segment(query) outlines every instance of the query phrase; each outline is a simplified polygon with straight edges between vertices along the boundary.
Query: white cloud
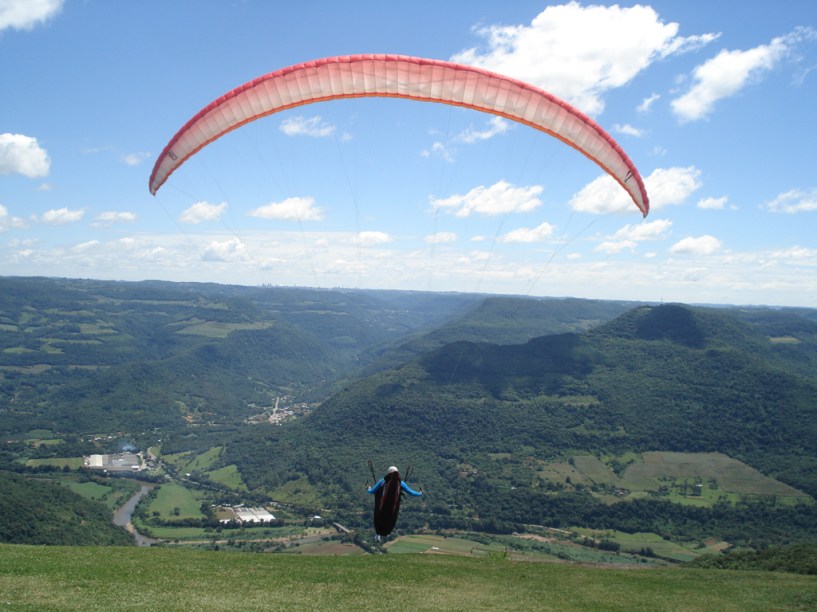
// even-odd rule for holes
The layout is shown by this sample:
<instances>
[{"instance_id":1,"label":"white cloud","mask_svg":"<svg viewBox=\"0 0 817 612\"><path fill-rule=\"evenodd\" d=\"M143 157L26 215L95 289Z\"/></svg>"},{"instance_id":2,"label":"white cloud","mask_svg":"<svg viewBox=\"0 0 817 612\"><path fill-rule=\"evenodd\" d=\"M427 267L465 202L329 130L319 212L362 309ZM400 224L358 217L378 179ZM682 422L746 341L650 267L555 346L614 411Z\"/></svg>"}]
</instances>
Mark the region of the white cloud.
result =
<instances>
[{"instance_id":1,"label":"white cloud","mask_svg":"<svg viewBox=\"0 0 817 612\"><path fill-rule=\"evenodd\" d=\"M711 197L703 198L697 203L696 207L700 209L719 210L724 208L728 200L727 196L723 196L718 198Z\"/></svg>"},{"instance_id":2,"label":"white cloud","mask_svg":"<svg viewBox=\"0 0 817 612\"><path fill-rule=\"evenodd\" d=\"M393 240L389 234L381 231L360 231L352 240L352 242L360 246L367 247L374 246L391 242Z\"/></svg>"},{"instance_id":3,"label":"white cloud","mask_svg":"<svg viewBox=\"0 0 817 612\"><path fill-rule=\"evenodd\" d=\"M540 186L516 187L504 181L500 181L489 187L479 186L462 195L453 195L447 198L432 198L431 203L435 209L444 209L459 217L467 217L474 213L484 215L496 215L517 212L528 212L540 206L543 202L538 197L544 189Z\"/></svg>"},{"instance_id":4,"label":"white cloud","mask_svg":"<svg viewBox=\"0 0 817 612\"><path fill-rule=\"evenodd\" d=\"M203 261L218 262L226 262L240 260L244 258L246 248L240 239L234 237L224 241L212 241L205 249L201 257Z\"/></svg>"},{"instance_id":5,"label":"white cloud","mask_svg":"<svg viewBox=\"0 0 817 612\"><path fill-rule=\"evenodd\" d=\"M0 234L11 229L18 229L26 227L25 221L21 218L9 215L8 210L4 205L0 205Z\"/></svg>"},{"instance_id":6,"label":"white cloud","mask_svg":"<svg viewBox=\"0 0 817 612\"><path fill-rule=\"evenodd\" d=\"M651 222L646 221L640 224L634 225L626 225L620 229L614 234L613 238L617 240L625 239L637 242L658 240L664 238L670 230L672 226L672 221L663 219L659 219Z\"/></svg>"},{"instance_id":7,"label":"white cloud","mask_svg":"<svg viewBox=\"0 0 817 612\"><path fill-rule=\"evenodd\" d=\"M448 162L453 162L454 158L451 150L443 143L438 141L433 143L429 149L425 149L421 151L420 155L425 158L438 157Z\"/></svg>"},{"instance_id":8,"label":"white cloud","mask_svg":"<svg viewBox=\"0 0 817 612\"><path fill-rule=\"evenodd\" d=\"M301 116L283 119L280 125L280 130L285 134L289 136L306 136L318 138L331 136L334 132L336 128L332 125L324 122L320 116L316 116L309 118Z\"/></svg>"},{"instance_id":9,"label":"white cloud","mask_svg":"<svg viewBox=\"0 0 817 612\"><path fill-rule=\"evenodd\" d=\"M136 166L142 163L146 159L150 158L150 153L144 152L139 152L135 153L130 153L121 155L121 159L127 166Z\"/></svg>"},{"instance_id":10,"label":"white cloud","mask_svg":"<svg viewBox=\"0 0 817 612\"><path fill-rule=\"evenodd\" d=\"M388 233L380 231L361 231L352 238L352 243L360 246L367 247L389 243L393 241L392 237Z\"/></svg>"},{"instance_id":11,"label":"white cloud","mask_svg":"<svg viewBox=\"0 0 817 612\"><path fill-rule=\"evenodd\" d=\"M47 211L37 219L39 222L51 225L62 225L79 221L84 215L85 210L70 210L65 207L58 209L52 209Z\"/></svg>"},{"instance_id":12,"label":"white cloud","mask_svg":"<svg viewBox=\"0 0 817 612\"><path fill-rule=\"evenodd\" d=\"M649 111L654 103L660 98L660 94L654 93L653 94L644 99L641 104L637 108L638 113L645 113Z\"/></svg>"},{"instance_id":13,"label":"white cloud","mask_svg":"<svg viewBox=\"0 0 817 612\"><path fill-rule=\"evenodd\" d=\"M325 218L323 210L315 207L315 202L313 197L292 197L279 202L275 202L269 203L247 213L250 216L260 218L269 219L303 221L319 221Z\"/></svg>"},{"instance_id":14,"label":"white cloud","mask_svg":"<svg viewBox=\"0 0 817 612\"><path fill-rule=\"evenodd\" d=\"M102 244L96 240L91 240L86 242L75 245L71 250L74 252L78 253L86 251Z\"/></svg>"},{"instance_id":15,"label":"white cloud","mask_svg":"<svg viewBox=\"0 0 817 612\"><path fill-rule=\"evenodd\" d=\"M817 188L808 191L800 190L790 190L779 195L773 200L764 205L769 211L774 212L793 214L803 212L809 212L817 210Z\"/></svg>"},{"instance_id":16,"label":"white cloud","mask_svg":"<svg viewBox=\"0 0 817 612\"><path fill-rule=\"evenodd\" d=\"M468 144L490 139L497 135L505 133L510 129L512 124L507 120L501 117L495 116L488 120L486 129L478 130L472 127L467 128L455 138L456 141Z\"/></svg>"},{"instance_id":17,"label":"white cloud","mask_svg":"<svg viewBox=\"0 0 817 612\"><path fill-rule=\"evenodd\" d=\"M541 242L552 236L555 227L546 222L534 228L520 228L511 231L500 237L498 241L502 243L526 243Z\"/></svg>"},{"instance_id":18,"label":"white cloud","mask_svg":"<svg viewBox=\"0 0 817 612\"><path fill-rule=\"evenodd\" d=\"M689 37L678 37L678 23L664 23L653 8L639 5L630 7L590 5L584 7L575 1L560 5L547 7L527 25L495 25L478 28L475 32L485 40L485 49L469 48L453 56L453 61L482 67L529 82L565 99L587 113L593 115L600 113L604 106L602 95L609 90L624 86L656 60L703 46L716 38L714 34Z\"/></svg>"},{"instance_id":19,"label":"white cloud","mask_svg":"<svg viewBox=\"0 0 817 612\"><path fill-rule=\"evenodd\" d=\"M622 240L618 241L606 241L599 244L594 250L595 251L610 254L616 254L626 250L633 252L637 246L637 242L630 240Z\"/></svg>"},{"instance_id":20,"label":"white cloud","mask_svg":"<svg viewBox=\"0 0 817 612\"><path fill-rule=\"evenodd\" d=\"M650 199L650 210L654 212L664 207L683 203L692 193L702 186L699 180L700 172L693 166L685 167L658 168L643 180ZM628 193L611 177L605 174L599 177L584 187L571 199L570 204L573 210L598 214L609 213L630 213L635 211L634 204Z\"/></svg>"},{"instance_id":21,"label":"white cloud","mask_svg":"<svg viewBox=\"0 0 817 612\"><path fill-rule=\"evenodd\" d=\"M484 129L480 129L470 126L450 139L448 143L440 141L435 141L429 148L423 149L420 153L421 157L428 158L440 158L448 162L453 162L455 158L455 154L458 150L457 144L472 144L490 139L498 135L506 133L514 127L513 123L501 117L495 116L488 120Z\"/></svg>"},{"instance_id":22,"label":"white cloud","mask_svg":"<svg viewBox=\"0 0 817 612\"><path fill-rule=\"evenodd\" d=\"M771 259L807 265L817 266L817 249L813 249L797 246L795 246L784 250L771 253Z\"/></svg>"},{"instance_id":23,"label":"white cloud","mask_svg":"<svg viewBox=\"0 0 817 612\"><path fill-rule=\"evenodd\" d=\"M616 132L622 134L639 138L644 136L644 131L629 124L615 124L612 129Z\"/></svg>"},{"instance_id":24,"label":"white cloud","mask_svg":"<svg viewBox=\"0 0 817 612\"><path fill-rule=\"evenodd\" d=\"M698 237L687 237L674 244L670 249L671 254L684 254L696 256L704 256L713 254L721 249L722 243L710 234Z\"/></svg>"},{"instance_id":25,"label":"white cloud","mask_svg":"<svg viewBox=\"0 0 817 612\"><path fill-rule=\"evenodd\" d=\"M688 197L702 186L700 179L700 171L692 165L688 167L681 167L659 168L653 171L649 176L644 179L646 188L650 198L651 210L659 210L667 206L681 204L686 201Z\"/></svg>"},{"instance_id":26,"label":"white cloud","mask_svg":"<svg viewBox=\"0 0 817 612\"><path fill-rule=\"evenodd\" d=\"M738 50L722 50L718 55L695 68L693 72L693 85L689 91L671 102L671 107L681 121L692 121L702 119L712 112L715 103L722 99L735 95L747 86L758 81L768 72L775 68L803 40L817 38L817 31L810 28L799 28L788 34L775 38L767 45L761 45L744 51Z\"/></svg>"},{"instance_id":27,"label":"white cloud","mask_svg":"<svg viewBox=\"0 0 817 612\"><path fill-rule=\"evenodd\" d=\"M189 224L198 224L207 221L211 221L219 219L226 210L228 205L225 201L220 204L211 204L205 201L201 201L192 205L183 212L179 218L181 222Z\"/></svg>"},{"instance_id":28,"label":"white cloud","mask_svg":"<svg viewBox=\"0 0 817 612\"><path fill-rule=\"evenodd\" d=\"M50 159L45 149L41 148L36 138L31 137L20 134L2 133L0 137L0 176L15 173L31 178L45 177L50 173Z\"/></svg>"},{"instance_id":29,"label":"white cloud","mask_svg":"<svg viewBox=\"0 0 817 612\"><path fill-rule=\"evenodd\" d=\"M633 225L628 224L619 229L610 239L599 244L594 251L603 252L609 254L615 254L625 250L634 252L640 242L657 240L665 238L672 226L672 221L659 219L659 220Z\"/></svg>"},{"instance_id":30,"label":"white cloud","mask_svg":"<svg viewBox=\"0 0 817 612\"><path fill-rule=\"evenodd\" d=\"M451 243L456 241L457 237L455 233L449 232L439 232L425 237L425 242L428 244L434 244Z\"/></svg>"},{"instance_id":31,"label":"white cloud","mask_svg":"<svg viewBox=\"0 0 817 612\"><path fill-rule=\"evenodd\" d=\"M121 222L128 223L132 223L137 219L137 215L133 212L121 211L106 211L108 212L103 212L97 215L92 225L95 227L102 227Z\"/></svg>"},{"instance_id":32,"label":"white cloud","mask_svg":"<svg viewBox=\"0 0 817 612\"><path fill-rule=\"evenodd\" d=\"M63 0L1 0L0 5L0 31L11 27L20 30L31 30L36 26L47 21L59 13L63 4Z\"/></svg>"}]
</instances>

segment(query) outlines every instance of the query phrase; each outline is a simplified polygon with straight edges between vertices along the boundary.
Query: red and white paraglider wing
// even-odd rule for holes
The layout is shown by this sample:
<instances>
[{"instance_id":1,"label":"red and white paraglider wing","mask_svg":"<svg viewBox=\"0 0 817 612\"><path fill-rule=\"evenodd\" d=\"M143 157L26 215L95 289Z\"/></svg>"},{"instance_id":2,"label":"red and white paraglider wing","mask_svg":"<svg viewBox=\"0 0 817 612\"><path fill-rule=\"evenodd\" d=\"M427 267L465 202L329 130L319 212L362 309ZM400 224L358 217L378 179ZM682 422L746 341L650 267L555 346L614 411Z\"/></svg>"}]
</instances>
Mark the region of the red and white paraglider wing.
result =
<instances>
[{"instance_id":1,"label":"red and white paraglider wing","mask_svg":"<svg viewBox=\"0 0 817 612\"><path fill-rule=\"evenodd\" d=\"M642 179L634 165L614 139L593 120L565 102L542 90L520 81L478 68L443 61L394 55L354 55L322 59L285 68L255 79L216 99L188 121L171 140L157 160L150 178L150 191L154 195L171 174L197 151L224 134L258 118L290 108L326 100L355 97L395 97L457 105L501 116L533 127L560 139L597 163L627 191L644 216L649 212L649 200Z\"/></svg>"}]
</instances>

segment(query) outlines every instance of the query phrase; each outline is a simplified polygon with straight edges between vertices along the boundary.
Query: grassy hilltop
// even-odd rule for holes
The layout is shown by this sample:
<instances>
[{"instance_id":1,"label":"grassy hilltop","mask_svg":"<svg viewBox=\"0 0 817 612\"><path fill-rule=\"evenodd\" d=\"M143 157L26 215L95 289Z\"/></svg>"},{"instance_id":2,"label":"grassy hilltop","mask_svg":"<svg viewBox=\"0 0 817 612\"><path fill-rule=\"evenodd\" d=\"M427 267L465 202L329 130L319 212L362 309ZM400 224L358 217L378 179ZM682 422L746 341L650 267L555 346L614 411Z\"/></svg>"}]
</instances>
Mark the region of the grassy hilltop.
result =
<instances>
[{"instance_id":1,"label":"grassy hilltop","mask_svg":"<svg viewBox=\"0 0 817 612\"><path fill-rule=\"evenodd\" d=\"M349 557L320 557L219 553L208 551L106 547L40 547L0 544L0 604L10 608L106 610L151 609L175 610L320 609L462 609L562 610L567 609L740 610L814 609L817 604L817 577L767 572L742 572L687 569L603 569L559 563L529 563L435 555L409 555Z\"/></svg>"}]
</instances>

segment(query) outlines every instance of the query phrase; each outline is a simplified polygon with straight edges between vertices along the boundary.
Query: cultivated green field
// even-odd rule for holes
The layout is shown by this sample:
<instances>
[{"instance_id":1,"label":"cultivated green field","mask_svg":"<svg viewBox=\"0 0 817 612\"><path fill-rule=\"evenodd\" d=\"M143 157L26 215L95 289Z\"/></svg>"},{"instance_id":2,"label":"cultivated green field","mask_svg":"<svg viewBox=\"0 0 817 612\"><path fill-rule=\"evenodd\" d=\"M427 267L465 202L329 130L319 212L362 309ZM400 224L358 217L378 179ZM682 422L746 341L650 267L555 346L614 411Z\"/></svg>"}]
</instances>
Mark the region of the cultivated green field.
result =
<instances>
[{"instance_id":1,"label":"cultivated green field","mask_svg":"<svg viewBox=\"0 0 817 612\"><path fill-rule=\"evenodd\" d=\"M159 487L155 498L150 504L148 509L149 513L158 512L160 517L166 520L171 519L198 518L202 516L200 509L201 500L196 496L194 491L175 483L166 483Z\"/></svg>"},{"instance_id":2,"label":"cultivated green field","mask_svg":"<svg viewBox=\"0 0 817 612\"><path fill-rule=\"evenodd\" d=\"M268 610L435 609L458 610L753 610L814 609L817 605L817 577L777 573L681 569L599 569L568 564L515 562L493 558L478 559L447 555L376 555L339 557L296 555L240 554L160 548L71 547L46 547L0 545L0 602L8 609L106 610Z\"/></svg>"},{"instance_id":3,"label":"cultivated green field","mask_svg":"<svg viewBox=\"0 0 817 612\"><path fill-rule=\"evenodd\" d=\"M595 487L594 493L598 498L611 502L648 496L659 496L676 503L704 507L710 507L719 502L734 503L741 500L774 498L779 504L807 503L812 501L809 496L794 488L764 475L755 469L737 460L719 453L646 452L641 454L628 453L619 457L598 457L590 455L575 455L567 462L543 462L538 469L538 476L547 481ZM613 464L621 466L620 475L612 468ZM610 489L616 489L616 495L610 495Z\"/></svg>"}]
</instances>

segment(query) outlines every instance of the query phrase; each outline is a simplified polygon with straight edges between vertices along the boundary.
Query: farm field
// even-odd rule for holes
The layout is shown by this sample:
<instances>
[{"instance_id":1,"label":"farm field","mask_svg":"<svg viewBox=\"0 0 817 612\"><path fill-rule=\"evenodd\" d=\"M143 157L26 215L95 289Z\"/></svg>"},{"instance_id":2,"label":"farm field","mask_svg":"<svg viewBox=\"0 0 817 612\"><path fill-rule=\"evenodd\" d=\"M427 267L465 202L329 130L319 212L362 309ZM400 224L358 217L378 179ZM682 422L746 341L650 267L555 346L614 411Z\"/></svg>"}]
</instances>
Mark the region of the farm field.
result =
<instances>
[{"instance_id":1,"label":"farm field","mask_svg":"<svg viewBox=\"0 0 817 612\"><path fill-rule=\"evenodd\" d=\"M589 486L599 498L610 501L648 496L663 497L673 502L709 508L720 501L732 503L745 499L772 499L781 504L809 503L814 502L808 495L790 486L766 476L742 462L721 453L656 452L630 453L621 457L598 457L590 455L576 455L567 462L553 462L541 464L538 471L539 477L550 482Z\"/></svg>"},{"instance_id":2,"label":"farm field","mask_svg":"<svg viewBox=\"0 0 817 612\"><path fill-rule=\"evenodd\" d=\"M161 519L168 520L173 519L196 518L203 517L200 508L201 501L193 491L179 484L173 483L165 483L156 489L156 496L151 502L148 508L149 513L157 512Z\"/></svg>"}]
</instances>

